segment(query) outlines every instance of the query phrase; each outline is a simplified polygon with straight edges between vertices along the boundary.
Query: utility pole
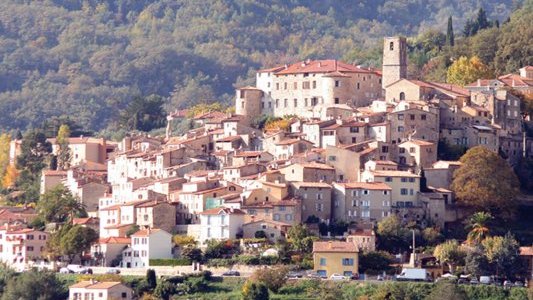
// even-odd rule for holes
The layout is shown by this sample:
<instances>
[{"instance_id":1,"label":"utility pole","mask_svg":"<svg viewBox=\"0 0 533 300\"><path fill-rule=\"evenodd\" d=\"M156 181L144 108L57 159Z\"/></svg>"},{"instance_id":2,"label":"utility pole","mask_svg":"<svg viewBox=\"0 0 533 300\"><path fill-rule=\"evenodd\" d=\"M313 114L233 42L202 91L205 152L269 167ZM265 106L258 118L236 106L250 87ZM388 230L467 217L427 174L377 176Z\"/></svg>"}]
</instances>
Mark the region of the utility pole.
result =
<instances>
[{"instance_id":1,"label":"utility pole","mask_svg":"<svg viewBox=\"0 0 533 300\"><path fill-rule=\"evenodd\" d=\"M409 263L410 267L415 268L416 266L416 253L415 246L416 248L415 241L415 230L413 229L411 229L412 235L412 252L410 256L410 260Z\"/></svg>"}]
</instances>

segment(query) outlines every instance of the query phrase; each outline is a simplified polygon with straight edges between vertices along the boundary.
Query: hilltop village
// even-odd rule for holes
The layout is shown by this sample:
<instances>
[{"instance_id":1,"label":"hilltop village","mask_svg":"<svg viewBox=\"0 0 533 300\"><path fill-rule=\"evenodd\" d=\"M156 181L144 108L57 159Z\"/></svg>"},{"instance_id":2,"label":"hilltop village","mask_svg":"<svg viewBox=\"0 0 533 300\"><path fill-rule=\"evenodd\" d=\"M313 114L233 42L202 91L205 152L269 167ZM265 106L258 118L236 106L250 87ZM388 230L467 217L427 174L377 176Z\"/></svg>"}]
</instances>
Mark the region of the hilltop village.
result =
<instances>
[{"instance_id":1,"label":"hilltop village","mask_svg":"<svg viewBox=\"0 0 533 300\"><path fill-rule=\"evenodd\" d=\"M296 227L313 236L308 248L314 258L310 267L322 276L359 274L360 254L377 249L376 229L379 223L394 217L400 228L436 228L443 230L468 218L472 211L458 204L452 187L453 175L463 164L457 160L439 160L439 151L474 148L480 146L500 154L511 166L524 157L533 158L533 140L524 134L523 122L530 117L521 112L521 95L533 95L533 66L524 66L514 73L490 79L483 78L464 86L411 79L407 71L406 39L402 37L386 37L383 43L383 65L381 70L349 64L333 59L301 61L257 70L255 85L236 88L234 113L210 111L193 116L194 128L183 135L174 135L171 125L186 116L184 110L169 114L166 136L158 137L132 133L119 142L93 137L71 137L64 141L48 139L52 146L52 153L59 154L61 145L67 144L71 154L68 169L46 169L42 171L40 191L43 195L60 189L67 190L85 209L87 217L69 218L71 224L94 229L98 236L83 255L69 257L82 265L131 269L154 267L155 262L183 258L184 246L175 241L188 238L201 251L212 246L214 242L241 241L241 249L247 243L273 245L288 237L289 232ZM0 220L7 225L0 230L0 258L3 262L21 270L27 269L46 257L48 241L61 224L48 224L42 230L29 225L38 213L33 207L2 207ZM388 244L392 254L399 254L397 262L419 266L428 255L416 252L414 258L394 250L396 245ZM11 162L15 162L22 151L22 140L12 140L10 151ZM531 277L532 248L522 244L521 252ZM442 274L448 267L442 261L432 275ZM266 127L258 121L267 117L276 120ZM337 254L342 263L334 263Z\"/></svg>"}]
</instances>

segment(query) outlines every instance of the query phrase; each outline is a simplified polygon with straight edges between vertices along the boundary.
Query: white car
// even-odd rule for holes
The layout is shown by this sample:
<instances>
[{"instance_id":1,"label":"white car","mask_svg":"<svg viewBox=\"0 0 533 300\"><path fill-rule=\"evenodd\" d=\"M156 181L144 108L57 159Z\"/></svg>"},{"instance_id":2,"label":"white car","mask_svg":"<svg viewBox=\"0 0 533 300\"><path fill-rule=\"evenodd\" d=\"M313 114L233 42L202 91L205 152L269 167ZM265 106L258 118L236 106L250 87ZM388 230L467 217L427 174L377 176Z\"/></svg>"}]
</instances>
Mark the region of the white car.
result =
<instances>
[{"instance_id":1,"label":"white car","mask_svg":"<svg viewBox=\"0 0 533 300\"><path fill-rule=\"evenodd\" d=\"M73 273L78 274L83 274L92 273L92 270L88 268L84 267L80 265L70 264L72 265L68 265L65 267L61 268L59 272L63 274Z\"/></svg>"},{"instance_id":2,"label":"white car","mask_svg":"<svg viewBox=\"0 0 533 300\"><path fill-rule=\"evenodd\" d=\"M329 279L335 281L345 281L350 280L350 277L335 273L336 274L332 274Z\"/></svg>"}]
</instances>

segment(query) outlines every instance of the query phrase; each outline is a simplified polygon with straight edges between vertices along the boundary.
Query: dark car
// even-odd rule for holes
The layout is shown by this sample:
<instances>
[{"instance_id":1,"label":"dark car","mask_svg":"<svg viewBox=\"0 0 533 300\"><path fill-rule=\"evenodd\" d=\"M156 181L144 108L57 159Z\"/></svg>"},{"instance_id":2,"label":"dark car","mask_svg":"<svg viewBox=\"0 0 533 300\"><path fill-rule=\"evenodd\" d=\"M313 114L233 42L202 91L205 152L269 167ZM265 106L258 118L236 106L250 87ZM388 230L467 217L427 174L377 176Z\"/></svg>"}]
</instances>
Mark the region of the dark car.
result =
<instances>
[{"instance_id":1,"label":"dark car","mask_svg":"<svg viewBox=\"0 0 533 300\"><path fill-rule=\"evenodd\" d=\"M294 279L303 278L304 274L301 272L296 271L292 271L288 273L287 276L288 279Z\"/></svg>"},{"instance_id":2,"label":"dark car","mask_svg":"<svg viewBox=\"0 0 533 300\"><path fill-rule=\"evenodd\" d=\"M459 278L457 281L458 284L470 284L470 280L466 278Z\"/></svg>"},{"instance_id":3,"label":"dark car","mask_svg":"<svg viewBox=\"0 0 533 300\"><path fill-rule=\"evenodd\" d=\"M223 273L222 276L240 276L240 272L234 270L230 270L228 271Z\"/></svg>"}]
</instances>

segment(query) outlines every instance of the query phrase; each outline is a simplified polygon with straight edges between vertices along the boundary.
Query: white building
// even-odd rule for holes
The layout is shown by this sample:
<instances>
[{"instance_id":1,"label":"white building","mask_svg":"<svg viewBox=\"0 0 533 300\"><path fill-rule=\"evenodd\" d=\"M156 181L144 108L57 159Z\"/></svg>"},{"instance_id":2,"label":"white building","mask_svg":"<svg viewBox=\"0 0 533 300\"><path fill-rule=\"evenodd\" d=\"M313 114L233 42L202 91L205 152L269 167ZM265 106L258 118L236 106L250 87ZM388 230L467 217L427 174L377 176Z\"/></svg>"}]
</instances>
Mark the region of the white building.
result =
<instances>
[{"instance_id":1,"label":"white building","mask_svg":"<svg viewBox=\"0 0 533 300\"><path fill-rule=\"evenodd\" d=\"M133 290L125 285L119 282L99 282L92 280L88 281L82 281L75 284L69 287L69 300L101 300L108 299L113 300L117 299L125 300L129 300L133 299Z\"/></svg>"},{"instance_id":2,"label":"white building","mask_svg":"<svg viewBox=\"0 0 533 300\"><path fill-rule=\"evenodd\" d=\"M0 230L0 260L4 263L12 267L17 270L21 271L28 267L30 267L32 262L42 259L42 252L45 250L48 234L44 232L28 228L23 229L6 227Z\"/></svg>"},{"instance_id":3,"label":"white building","mask_svg":"<svg viewBox=\"0 0 533 300\"><path fill-rule=\"evenodd\" d=\"M145 229L147 230L142 230L135 233L131 236L131 246L125 249L122 253L123 254L122 267L131 268L136 268L149 267L149 259L167 259L172 258L172 235L164 230L158 229Z\"/></svg>"},{"instance_id":4,"label":"white building","mask_svg":"<svg viewBox=\"0 0 533 300\"><path fill-rule=\"evenodd\" d=\"M242 226L244 223L245 212L239 209L228 208L224 207L219 207L204 211L200 214L201 232L200 241L203 242L212 239L224 240L231 239L235 239L238 234L242 232Z\"/></svg>"}]
</instances>

